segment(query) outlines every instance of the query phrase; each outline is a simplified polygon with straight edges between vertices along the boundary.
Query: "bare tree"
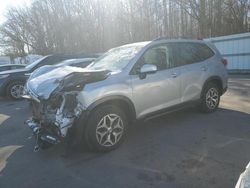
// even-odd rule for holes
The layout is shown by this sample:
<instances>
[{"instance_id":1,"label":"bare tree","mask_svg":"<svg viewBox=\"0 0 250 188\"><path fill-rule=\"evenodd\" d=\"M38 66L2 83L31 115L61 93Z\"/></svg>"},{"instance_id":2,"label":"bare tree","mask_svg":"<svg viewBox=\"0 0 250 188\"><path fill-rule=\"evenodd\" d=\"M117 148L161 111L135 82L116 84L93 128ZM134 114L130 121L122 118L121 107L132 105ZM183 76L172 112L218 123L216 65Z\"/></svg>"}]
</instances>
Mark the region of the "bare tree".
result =
<instances>
[{"instance_id":1,"label":"bare tree","mask_svg":"<svg viewBox=\"0 0 250 188\"><path fill-rule=\"evenodd\" d=\"M250 12L250 0L104 0L33 0L30 6L19 8L11 8L6 15L6 21L0 27L0 46L9 54L14 54L19 56L23 56L27 53L35 53L44 55L54 53L83 53L104 51L110 48L124 44L138 41L151 40L160 36L165 36L170 38L187 37L192 38L217 36L243 32L249 32L250 28L249 18Z\"/></svg>"}]
</instances>

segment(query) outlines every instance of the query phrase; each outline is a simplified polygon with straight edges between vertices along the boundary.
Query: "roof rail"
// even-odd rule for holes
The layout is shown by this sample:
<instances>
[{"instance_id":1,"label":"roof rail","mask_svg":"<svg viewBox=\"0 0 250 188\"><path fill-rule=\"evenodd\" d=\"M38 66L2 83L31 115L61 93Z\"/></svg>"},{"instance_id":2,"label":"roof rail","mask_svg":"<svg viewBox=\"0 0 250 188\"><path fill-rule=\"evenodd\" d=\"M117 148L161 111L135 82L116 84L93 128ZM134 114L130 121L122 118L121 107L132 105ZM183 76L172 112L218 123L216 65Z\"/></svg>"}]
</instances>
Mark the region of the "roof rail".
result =
<instances>
[{"instance_id":1,"label":"roof rail","mask_svg":"<svg viewBox=\"0 0 250 188\"><path fill-rule=\"evenodd\" d=\"M159 37L155 39L152 41L165 40L174 39L170 37Z\"/></svg>"},{"instance_id":2,"label":"roof rail","mask_svg":"<svg viewBox=\"0 0 250 188\"><path fill-rule=\"evenodd\" d=\"M187 37L183 36L181 37L159 37L153 40L154 41L164 40L177 39L192 39L194 38L190 37L185 36Z\"/></svg>"}]
</instances>

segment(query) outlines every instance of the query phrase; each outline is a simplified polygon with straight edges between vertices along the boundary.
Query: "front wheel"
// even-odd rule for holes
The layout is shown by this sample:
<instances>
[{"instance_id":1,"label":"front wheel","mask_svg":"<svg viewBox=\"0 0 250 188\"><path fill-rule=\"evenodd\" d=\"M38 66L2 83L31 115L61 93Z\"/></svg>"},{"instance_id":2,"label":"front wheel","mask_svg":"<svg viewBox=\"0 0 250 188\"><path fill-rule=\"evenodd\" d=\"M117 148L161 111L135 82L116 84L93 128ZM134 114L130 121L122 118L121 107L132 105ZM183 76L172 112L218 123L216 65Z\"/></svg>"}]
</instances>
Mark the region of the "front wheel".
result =
<instances>
[{"instance_id":1,"label":"front wheel","mask_svg":"<svg viewBox=\"0 0 250 188\"><path fill-rule=\"evenodd\" d=\"M88 121L85 131L84 137L87 144L89 148L95 151L104 151L102 152L110 151L118 147L123 141L127 132L127 120L126 116L123 111L119 108L115 106L110 105L106 105L98 108L92 112Z\"/></svg>"},{"instance_id":2,"label":"front wheel","mask_svg":"<svg viewBox=\"0 0 250 188\"><path fill-rule=\"evenodd\" d=\"M19 81L16 81L11 83L7 86L6 91L7 97L8 97L15 100L21 99L24 91L24 83Z\"/></svg>"},{"instance_id":3,"label":"front wheel","mask_svg":"<svg viewBox=\"0 0 250 188\"><path fill-rule=\"evenodd\" d=\"M205 87L202 93L201 100L200 108L202 112L208 112L206 113L214 112L218 107L220 100L220 91L217 85L213 83L208 83Z\"/></svg>"}]
</instances>

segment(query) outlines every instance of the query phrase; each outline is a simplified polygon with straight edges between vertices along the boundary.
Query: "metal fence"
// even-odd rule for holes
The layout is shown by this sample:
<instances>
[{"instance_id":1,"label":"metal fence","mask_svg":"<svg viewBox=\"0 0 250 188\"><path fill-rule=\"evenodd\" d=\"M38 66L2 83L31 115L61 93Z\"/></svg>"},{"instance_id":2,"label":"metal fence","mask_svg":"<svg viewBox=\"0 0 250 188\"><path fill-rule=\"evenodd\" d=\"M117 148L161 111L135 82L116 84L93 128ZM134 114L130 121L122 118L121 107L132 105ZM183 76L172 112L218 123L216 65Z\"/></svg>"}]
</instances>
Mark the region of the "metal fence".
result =
<instances>
[{"instance_id":1,"label":"metal fence","mask_svg":"<svg viewBox=\"0 0 250 188\"><path fill-rule=\"evenodd\" d=\"M204 39L211 42L215 44L215 45L221 53L228 61L228 68L229 72L238 72L242 73L246 72L250 73L250 33L241 33L243 34L238 34L219 37Z\"/></svg>"}]
</instances>

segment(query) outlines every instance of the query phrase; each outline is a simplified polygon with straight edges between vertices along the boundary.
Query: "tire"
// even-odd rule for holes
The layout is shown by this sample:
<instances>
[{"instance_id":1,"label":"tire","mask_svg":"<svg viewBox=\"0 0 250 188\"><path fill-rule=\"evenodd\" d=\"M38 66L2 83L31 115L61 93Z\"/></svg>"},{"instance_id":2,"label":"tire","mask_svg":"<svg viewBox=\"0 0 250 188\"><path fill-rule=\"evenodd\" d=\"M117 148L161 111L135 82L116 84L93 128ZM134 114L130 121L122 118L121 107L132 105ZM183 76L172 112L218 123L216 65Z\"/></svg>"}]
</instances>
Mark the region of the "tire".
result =
<instances>
[{"instance_id":1,"label":"tire","mask_svg":"<svg viewBox=\"0 0 250 188\"><path fill-rule=\"evenodd\" d=\"M212 83L207 83L202 92L201 98L200 109L202 112L209 113L216 111L218 107L220 101L220 97L221 93L219 88L216 84Z\"/></svg>"},{"instance_id":2,"label":"tire","mask_svg":"<svg viewBox=\"0 0 250 188\"><path fill-rule=\"evenodd\" d=\"M109 105L105 105L99 107L91 113L86 126L84 133L84 138L85 142L90 150L98 152L107 152L116 149L124 140L126 136L128 123L127 119L123 111L119 108L115 106ZM106 121L106 126L105 124Z\"/></svg>"},{"instance_id":3,"label":"tire","mask_svg":"<svg viewBox=\"0 0 250 188\"><path fill-rule=\"evenodd\" d=\"M15 81L11 83L6 87L6 94L8 98L16 100L22 99L22 96L23 92L22 94L24 87L24 82L19 81Z\"/></svg>"}]
</instances>

